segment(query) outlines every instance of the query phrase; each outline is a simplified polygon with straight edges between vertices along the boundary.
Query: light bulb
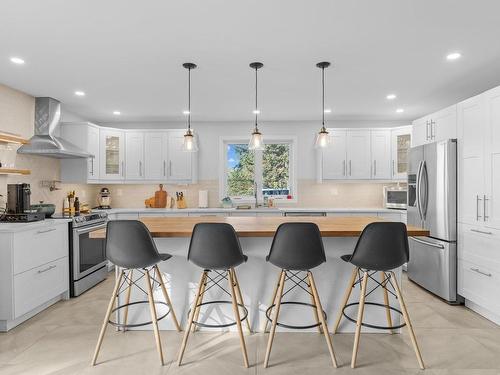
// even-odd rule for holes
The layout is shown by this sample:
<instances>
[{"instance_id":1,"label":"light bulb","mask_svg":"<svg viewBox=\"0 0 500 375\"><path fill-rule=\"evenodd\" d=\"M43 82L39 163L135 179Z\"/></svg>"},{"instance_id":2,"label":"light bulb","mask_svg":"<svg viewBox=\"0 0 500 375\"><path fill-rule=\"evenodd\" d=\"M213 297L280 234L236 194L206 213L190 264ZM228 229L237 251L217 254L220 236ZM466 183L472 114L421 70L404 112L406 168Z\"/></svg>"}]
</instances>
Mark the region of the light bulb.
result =
<instances>
[{"instance_id":1,"label":"light bulb","mask_svg":"<svg viewBox=\"0 0 500 375\"><path fill-rule=\"evenodd\" d=\"M189 133L186 133L184 136L184 141L182 146L182 150L186 152L194 152L198 151L196 140L195 140L193 135Z\"/></svg>"},{"instance_id":2,"label":"light bulb","mask_svg":"<svg viewBox=\"0 0 500 375\"><path fill-rule=\"evenodd\" d=\"M262 150L264 149L263 144L263 140L262 135L260 132L256 131L255 130L252 134L248 147L251 150Z\"/></svg>"},{"instance_id":3,"label":"light bulb","mask_svg":"<svg viewBox=\"0 0 500 375\"><path fill-rule=\"evenodd\" d=\"M320 131L317 135L315 145L316 148L327 148L330 143L331 138L330 137L328 132L326 131Z\"/></svg>"}]
</instances>

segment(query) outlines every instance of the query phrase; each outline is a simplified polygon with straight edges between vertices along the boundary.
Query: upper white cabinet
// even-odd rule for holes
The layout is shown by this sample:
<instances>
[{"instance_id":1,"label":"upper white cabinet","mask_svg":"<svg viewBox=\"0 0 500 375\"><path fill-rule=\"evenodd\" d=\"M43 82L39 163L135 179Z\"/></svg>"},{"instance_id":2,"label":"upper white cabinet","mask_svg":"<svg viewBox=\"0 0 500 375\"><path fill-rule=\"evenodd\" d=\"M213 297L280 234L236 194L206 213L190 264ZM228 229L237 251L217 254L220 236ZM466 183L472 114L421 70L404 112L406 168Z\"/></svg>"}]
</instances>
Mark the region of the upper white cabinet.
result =
<instances>
[{"instance_id":1,"label":"upper white cabinet","mask_svg":"<svg viewBox=\"0 0 500 375\"><path fill-rule=\"evenodd\" d=\"M346 152L347 148L346 139L346 130L329 130L330 134L331 142L330 146L320 151L321 163L321 171L323 179L346 179Z\"/></svg>"},{"instance_id":2,"label":"upper white cabinet","mask_svg":"<svg viewBox=\"0 0 500 375\"><path fill-rule=\"evenodd\" d=\"M146 153L145 154L145 180L165 180L167 176L167 155L168 133L156 131L158 132L146 132L144 136Z\"/></svg>"},{"instance_id":3,"label":"upper white cabinet","mask_svg":"<svg viewBox=\"0 0 500 375\"><path fill-rule=\"evenodd\" d=\"M61 123L61 137L93 155L94 157L86 159L81 158L75 159L61 159L61 179L65 182L81 182L94 183L99 180L99 162L100 158L99 141L99 126L86 122L76 122L74 123Z\"/></svg>"},{"instance_id":4,"label":"upper white cabinet","mask_svg":"<svg viewBox=\"0 0 500 375\"><path fill-rule=\"evenodd\" d=\"M125 177L125 135L124 131L106 128L100 128L100 180L123 180Z\"/></svg>"},{"instance_id":5,"label":"upper white cabinet","mask_svg":"<svg viewBox=\"0 0 500 375\"><path fill-rule=\"evenodd\" d=\"M453 105L437 112L414 121L413 126L412 147L418 146L424 144L457 137L457 105Z\"/></svg>"},{"instance_id":6,"label":"upper white cabinet","mask_svg":"<svg viewBox=\"0 0 500 375\"><path fill-rule=\"evenodd\" d=\"M370 145L371 139L369 130L347 130L347 160L348 172L347 174L349 179L367 179L371 178L371 149Z\"/></svg>"},{"instance_id":7,"label":"upper white cabinet","mask_svg":"<svg viewBox=\"0 0 500 375\"><path fill-rule=\"evenodd\" d=\"M389 179L392 177L391 162L391 130L371 130L371 148L372 178L377 179Z\"/></svg>"},{"instance_id":8,"label":"upper white cabinet","mask_svg":"<svg viewBox=\"0 0 500 375\"><path fill-rule=\"evenodd\" d=\"M125 150L126 148L125 165L125 179L130 180L140 180L144 179L144 156L144 136L143 132L126 132L125 137L126 141Z\"/></svg>"},{"instance_id":9,"label":"upper white cabinet","mask_svg":"<svg viewBox=\"0 0 500 375\"><path fill-rule=\"evenodd\" d=\"M391 152L392 156L391 165L391 173L392 179L401 180L407 180L408 156L409 150L411 146L412 131L411 126L406 126L391 130Z\"/></svg>"},{"instance_id":10,"label":"upper white cabinet","mask_svg":"<svg viewBox=\"0 0 500 375\"><path fill-rule=\"evenodd\" d=\"M170 131L168 135L167 151L168 159L167 161L168 165L168 173L167 178L169 181L178 182L190 180L192 176L192 152L186 152L182 150L182 147L184 139L184 132L180 131Z\"/></svg>"}]
</instances>

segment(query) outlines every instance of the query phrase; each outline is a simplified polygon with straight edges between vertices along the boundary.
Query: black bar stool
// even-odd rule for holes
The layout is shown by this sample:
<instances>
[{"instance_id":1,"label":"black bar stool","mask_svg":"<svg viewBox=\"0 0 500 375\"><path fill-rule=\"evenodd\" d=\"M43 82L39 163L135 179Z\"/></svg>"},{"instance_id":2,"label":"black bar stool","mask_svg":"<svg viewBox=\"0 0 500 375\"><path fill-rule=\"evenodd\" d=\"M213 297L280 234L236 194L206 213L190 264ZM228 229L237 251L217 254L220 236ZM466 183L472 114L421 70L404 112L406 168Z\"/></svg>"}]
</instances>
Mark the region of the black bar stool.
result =
<instances>
[{"instance_id":1,"label":"black bar stool","mask_svg":"<svg viewBox=\"0 0 500 375\"><path fill-rule=\"evenodd\" d=\"M193 230L187 259L203 269L197 292L191 309L188 314L188 321L178 358L178 365L181 365L183 357L191 330L199 326L213 328L222 328L237 325L242 353L245 367L249 367L247 351L242 329L241 322L246 321L247 327L250 332L250 325L248 319L248 311L245 306L237 277L234 268L241 264L246 262L248 258L242 252L240 243L233 227L226 223L197 223ZM235 321L227 324L207 324L197 321L199 316L201 306L216 304L228 304L232 304ZM204 293L215 285L231 297L231 301L215 301L203 302ZM227 280L230 288L230 293L220 284L223 280ZM244 316L240 317L239 307L244 311Z\"/></svg>"},{"instance_id":2,"label":"black bar stool","mask_svg":"<svg viewBox=\"0 0 500 375\"><path fill-rule=\"evenodd\" d=\"M337 362L335 356L332 342L326 322L327 316L323 310L313 276L310 270L327 261L320 232L317 224L304 222L291 222L281 224L276 231L271 248L266 260L281 269L279 279L274 291L270 307L266 311L267 320L272 322L264 363L264 368L268 366L270 355L277 325L287 328L304 329L318 327L324 334L333 365L337 368ZM298 326L286 325L278 322L281 305L285 304L309 306L313 308L313 314L317 323L312 325ZM311 296L312 304L292 301L282 302L282 297L298 286ZM284 293L285 283L289 281L294 284ZM273 309L275 314L271 320L270 316ZM300 274L306 272L305 276Z\"/></svg>"},{"instance_id":3,"label":"black bar stool","mask_svg":"<svg viewBox=\"0 0 500 375\"><path fill-rule=\"evenodd\" d=\"M158 325L158 321L164 318L171 313L173 321L178 331L181 331L160 271L157 264L170 258L171 254L160 254L157 249L148 229L142 222L133 220L117 220L108 222L106 238L106 257L120 269L100 332L91 365L95 365L108 323L124 330L128 328L152 324L157 348L162 366L164 363L164 359ZM136 304L149 304L151 321L129 325L127 323L128 307ZM130 302L130 295L133 284L148 295L148 301L142 301ZM110 320L111 313L122 309L124 313L123 323L114 322ZM153 290L156 284L161 288L165 301L155 301L153 297ZM157 317L156 304L166 305L169 310L162 317ZM126 291L125 303L114 309L115 302L119 295ZM145 279L146 291L136 282L143 278ZM134 280L134 271L141 275Z\"/></svg>"},{"instance_id":4,"label":"black bar stool","mask_svg":"<svg viewBox=\"0 0 500 375\"><path fill-rule=\"evenodd\" d=\"M409 251L406 225L402 223L379 222L367 225L359 238L352 255L343 255L341 259L354 265L354 269L344 296L342 307L338 315L334 329L335 334L343 316L356 324L355 338L352 355L351 366L354 369L358 350L360 334L362 326L378 329L392 330L407 326L414 349L421 369L425 368L424 364L403 298L395 274L392 270L400 267L409 260ZM387 326L379 326L363 322L364 306L369 305L382 307L386 309ZM379 288L383 288L384 303L365 302L366 297ZM352 290L358 283L361 287L360 298L359 302L348 304ZM396 326L392 325L391 310L401 315L406 323ZM345 311L348 307L358 305L358 312L356 320L348 316ZM388 292L398 300L401 310L390 306ZM377 284L371 291L367 292L367 284L369 278ZM374 275L380 271L381 281L375 280Z\"/></svg>"}]
</instances>

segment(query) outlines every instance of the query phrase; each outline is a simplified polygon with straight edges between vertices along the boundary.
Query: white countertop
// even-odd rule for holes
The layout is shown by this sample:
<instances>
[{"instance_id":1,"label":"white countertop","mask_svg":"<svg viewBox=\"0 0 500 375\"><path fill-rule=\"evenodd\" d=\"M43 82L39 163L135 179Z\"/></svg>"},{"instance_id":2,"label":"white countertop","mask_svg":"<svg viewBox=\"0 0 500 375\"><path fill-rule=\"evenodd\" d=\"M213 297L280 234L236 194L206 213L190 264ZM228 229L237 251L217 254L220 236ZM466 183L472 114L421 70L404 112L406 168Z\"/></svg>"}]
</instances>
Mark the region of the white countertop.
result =
<instances>
[{"instance_id":1,"label":"white countertop","mask_svg":"<svg viewBox=\"0 0 500 375\"><path fill-rule=\"evenodd\" d=\"M118 208L103 210L109 214L128 213L180 213L184 212L189 213L206 213L229 212L247 212L251 213L266 212L319 212L340 213L344 212L349 213L363 212L374 213L406 213L406 210L402 210L382 208L321 208L285 207L280 207L276 208L239 209L233 208L193 208L179 209L175 208L171 209L165 208Z\"/></svg>"},{"instance_id":2,"label":"white countertop","mask_svg":"<svg viewBox=\"0 0 500 375\"><path fill-rule=\"evenodd\" d=\"M47 219L40 221L25 223L20 223L0 222L0 232L4 233L7 232L18 232L35 229L41 228L47 228L58 225L68 225L66 224L72 220L68 218L62 219Z\"/></svg>"}]
</instances>

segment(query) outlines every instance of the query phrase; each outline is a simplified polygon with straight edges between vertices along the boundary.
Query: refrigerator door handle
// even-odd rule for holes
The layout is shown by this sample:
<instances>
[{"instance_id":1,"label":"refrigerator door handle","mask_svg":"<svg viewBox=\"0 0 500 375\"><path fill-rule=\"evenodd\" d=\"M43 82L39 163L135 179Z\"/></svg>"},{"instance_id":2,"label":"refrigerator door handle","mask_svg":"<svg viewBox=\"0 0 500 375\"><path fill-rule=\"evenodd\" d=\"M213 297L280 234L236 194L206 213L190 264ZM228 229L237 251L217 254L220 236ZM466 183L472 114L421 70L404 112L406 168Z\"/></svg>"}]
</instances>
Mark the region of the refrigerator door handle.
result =
<instances>
[{"instance_id":1,"label":"refrigerator door handle","mask_svg":"<svg viewBox=\"0 0 500 375\"><path fill-rule=\"evenodd\" d=\"M429 192L428 181L428 177L427 166L425 161L423 161L422 164L422 170L421 172L422 176L425 176L425 188L424 193L425 199L424 203L425 203L422 208L422 212L423 220L425 221L426 219L428 206Z\"/></svg>"},{"instance_id":2,"label":"refrigerator door handle","mask_svg":"<svg viewBox=\"0 0 500 375\"><path fill-rule=\"evenodd\" d=\"M423 221L423 217L422 213L420 197L421 197L421 173L423 162L424 161L420 161L417 171L416 184L416 203L419 215L421 221Z\"/></svg>"},{"instance_id":3,"label":"refrigerator door handle","mask_svg":"<svg viewBox=\"0 0 500 375\"><path fill-rule=\"evenodd\" d=\"M444 245L440 244L438 244L422 240L418 238L409 236L411 237L408 237L412 240L421 244L433 247L440 249L444 249L445 248Z\"/></svg>"}]
</instances>

